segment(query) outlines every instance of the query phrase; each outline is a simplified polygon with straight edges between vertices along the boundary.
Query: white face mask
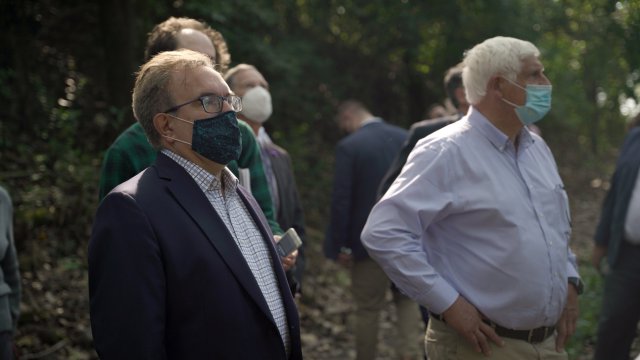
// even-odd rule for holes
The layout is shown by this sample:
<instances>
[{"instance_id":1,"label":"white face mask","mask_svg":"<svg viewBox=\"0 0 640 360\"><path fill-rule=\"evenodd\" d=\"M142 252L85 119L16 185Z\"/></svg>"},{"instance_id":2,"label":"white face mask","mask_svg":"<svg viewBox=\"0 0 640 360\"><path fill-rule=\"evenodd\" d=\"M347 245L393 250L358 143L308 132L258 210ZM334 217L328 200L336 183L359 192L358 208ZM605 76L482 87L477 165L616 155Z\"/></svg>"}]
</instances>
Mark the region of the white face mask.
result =
<instances>
[{"instance_id":1,"label":"white face mask","mask_svg":"<svg viewBox=\"0 0 640 360\"><path fill-rule=\"evenodd\" d=\"M261 86L256 86L247 91L242 98L242 110L238 113L241 114L249 120L259 123L263 123L272 115L272 105L271 96L268 90L267 90Z\"/></svg>"}]
</instances>

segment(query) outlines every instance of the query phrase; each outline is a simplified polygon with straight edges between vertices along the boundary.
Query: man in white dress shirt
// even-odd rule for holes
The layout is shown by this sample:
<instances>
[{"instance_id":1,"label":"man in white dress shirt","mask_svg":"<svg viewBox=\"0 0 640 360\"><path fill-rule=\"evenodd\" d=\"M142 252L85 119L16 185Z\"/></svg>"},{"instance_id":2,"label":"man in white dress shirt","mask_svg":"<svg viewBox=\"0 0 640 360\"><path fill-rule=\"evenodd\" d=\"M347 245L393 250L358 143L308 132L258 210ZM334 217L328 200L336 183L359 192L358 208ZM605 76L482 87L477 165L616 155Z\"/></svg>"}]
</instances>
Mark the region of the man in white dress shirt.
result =
<instances>
[{"instance_id":1,"label":"man in white dress shirt","mask_svg":"<svg viewBox=\"0 0 640 360\"><path fill-rule=\"evenodd\" d=\"M529 42L513 38L495 37L482 42L467 52L464 61L463 80L471 109L461 120L432 134L418 142L402 172L372 211L362 234L362 243L399 288L431 311L432 315L426 337L426 350L430 359L474 359L492 355L491 359L567 359L564 344L574 331L578 314L577 294L582 290L575 258L568 245L571 233L568 200L552 154L543 140L524 127L544 117L551 105L551 85L544 73L538 49Z\"/></svg>"}]
</instances>

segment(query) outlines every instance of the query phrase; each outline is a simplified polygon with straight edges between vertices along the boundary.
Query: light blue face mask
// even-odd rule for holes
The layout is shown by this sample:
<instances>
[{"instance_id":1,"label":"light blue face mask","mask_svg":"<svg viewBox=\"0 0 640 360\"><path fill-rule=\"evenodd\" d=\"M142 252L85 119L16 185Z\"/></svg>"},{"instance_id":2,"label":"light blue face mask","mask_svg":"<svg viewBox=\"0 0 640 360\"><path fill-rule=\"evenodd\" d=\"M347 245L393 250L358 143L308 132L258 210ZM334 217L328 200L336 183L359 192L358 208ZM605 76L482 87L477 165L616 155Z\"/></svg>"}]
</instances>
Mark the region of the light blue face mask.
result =
<instances>
[{"instance_id":1,"label":"light blue face mask","mask_svg":"<svg viewBox=\"0 0 640 360\"><path fill-rule=\"evenodd\" d=\"M551 105L552 85L543 85L527 84L525 88L510 80L505 78L505 79L526 92L526 103L523 105L517 105L503 98L502 100L515 108L515 112L520 120L525 126L536 122L543 118L551 109Z\"/></svg>"}]
</instances>

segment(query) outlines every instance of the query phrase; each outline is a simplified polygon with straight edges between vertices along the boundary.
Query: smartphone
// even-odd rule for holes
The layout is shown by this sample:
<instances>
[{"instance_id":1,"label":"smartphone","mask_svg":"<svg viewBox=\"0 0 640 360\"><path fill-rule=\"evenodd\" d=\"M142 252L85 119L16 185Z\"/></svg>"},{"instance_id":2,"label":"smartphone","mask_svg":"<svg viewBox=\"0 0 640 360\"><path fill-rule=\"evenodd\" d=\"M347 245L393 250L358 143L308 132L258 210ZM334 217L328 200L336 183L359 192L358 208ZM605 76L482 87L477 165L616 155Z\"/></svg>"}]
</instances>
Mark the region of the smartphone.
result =
<instances>
[{"instance_id":1,"label":"smartphone","mask_svg":"<svg viewBox=\"0 0 640 360\"><path fill-rule=\"evenodd\" d=\"M302 242L300 238L294 228L289 228L276 244L276 248L278 252L281 257L285 257L292 253L302 245Z\"/></svg>"}]
</instances>

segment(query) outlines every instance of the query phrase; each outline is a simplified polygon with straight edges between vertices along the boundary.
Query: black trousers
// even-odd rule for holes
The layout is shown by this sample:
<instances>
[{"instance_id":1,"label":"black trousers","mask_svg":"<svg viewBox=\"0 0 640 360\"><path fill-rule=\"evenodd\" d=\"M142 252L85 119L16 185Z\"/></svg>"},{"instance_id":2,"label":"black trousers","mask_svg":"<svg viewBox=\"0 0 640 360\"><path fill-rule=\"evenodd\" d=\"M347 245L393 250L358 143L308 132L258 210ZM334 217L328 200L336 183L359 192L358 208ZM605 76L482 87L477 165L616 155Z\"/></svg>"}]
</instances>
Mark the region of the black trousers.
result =
<instances>
[{"instance_id":1,"label":"black trousers","mask_svg":"<svg viewBox=\"0 0 640 360\"><path fill-rule=\"evenodd\" d=\"M15 360L14 354L13 341L12 333L9 331L0 332L0 359L5 360Z\"/></svg>"},{"instance_id":2,"label":"black trousers","mask_svg":"<svg viewBox=\"0 0 640 360\"><path fill-rule=\"evenodd\" d=\"M630 355L630 348L636 335L637 324L640 319L640 245L633 245L623 240L621 247L618 262L606 277L603 298L602 310L600 315L594 360L628 360Z\"/></svg>"}]
</instances>

